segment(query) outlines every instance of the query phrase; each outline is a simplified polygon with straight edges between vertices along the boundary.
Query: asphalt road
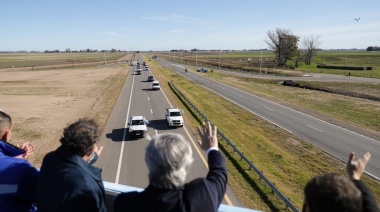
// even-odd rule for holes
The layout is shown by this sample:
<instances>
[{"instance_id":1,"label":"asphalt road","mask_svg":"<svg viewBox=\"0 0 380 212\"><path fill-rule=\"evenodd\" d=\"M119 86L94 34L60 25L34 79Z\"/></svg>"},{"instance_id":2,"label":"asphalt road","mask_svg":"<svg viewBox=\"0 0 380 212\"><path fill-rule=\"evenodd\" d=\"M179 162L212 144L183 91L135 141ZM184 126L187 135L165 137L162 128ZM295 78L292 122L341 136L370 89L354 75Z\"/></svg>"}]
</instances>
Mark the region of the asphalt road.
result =
<instances>
[{"instance_id":1,"label":"asphalt road","mask_svg":"<svg viewBox=\"0 0 380 212\"><path fill-rule=\"evenodd\" d=\"M276 103L219 82L208 78L205 74L200 74L189 71L186 74L182 65L172 63L161 59L157 59L160 63L174 70L197 83L232 102L261 117L291 133L305 140L342 161L346 162L348 158L348 154L353 151L359 156L363 155L367 151L371 152L372 157L366 168L368 174L380 180L380 142L376 140L321 120L315 117L299 112ZM373 79L346 77L343 76L346 80L373 81ZM325 77L325 81L333 78L342 80L340 76L324 76L320 75L319 79ZM377 82L380 80L374 80Z\"/></svg>"},{"instance_id":2,"label":"asphalt road","mask_svg":"<svg viewBox=\"0 0 380 212\"><path fill-rule=\"evenodd\" d=\"M106 181L135 187L144 188L149 184L148 175L148 170L144 159L145 149L149 141L145 138L135 139L128 138L128 120L131 115L143 115L150 123L148 126L148 135L152 136L160 133L171 132L179 133L185 136L191 143L194 160L186 181L190 181L196 178L205 177L208 171L207 166L207 155L201 151L196 142L196 138L186 125L182 128L169 128L165 119L165 108L175 107L162 90L151 90L151 82L146 82L148 75L152 75L152 72L143 70L141 75L135 75L134 70L135 66L131 68L130 74L127 78L113 110L108 120L103 133L100 139L99 146L105 146L102 153L95 165L102 168L102 179ZM226 198L223 200L223 204L238 206L243 206L238 200L236 196L228 186ZM154 76L158 81L161 76Z\"/></svg>"}]
</instances>

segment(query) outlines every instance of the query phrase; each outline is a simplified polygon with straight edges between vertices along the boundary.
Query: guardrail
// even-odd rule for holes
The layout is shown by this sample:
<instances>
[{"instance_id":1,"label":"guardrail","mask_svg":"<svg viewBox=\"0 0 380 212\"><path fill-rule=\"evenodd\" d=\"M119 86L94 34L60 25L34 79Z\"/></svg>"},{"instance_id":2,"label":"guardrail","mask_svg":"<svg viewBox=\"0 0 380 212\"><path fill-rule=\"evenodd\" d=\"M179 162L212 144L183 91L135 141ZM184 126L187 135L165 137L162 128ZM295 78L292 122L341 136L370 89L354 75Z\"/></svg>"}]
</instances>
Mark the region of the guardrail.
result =
<instances>
[{"instance_id":1,"label":"guardrail","mask_svg":"<svg viewBox=\"0 0 380 212\"><path fill-rule=\"evenodd\" d=\"M259 175L260 179L263 179L272 190L273 191L284 201L287 207L291 208L294 212L299 212L299 210L290 202L290 198L285 197L275 186L249 159L239 150L237 148L224 134L225 133L221 132L218 128L218 133L227 143L227 144L231 146L235 152L239 154L241 158L249 164L250 168L251 168ZM169 85L177 91L195 111L199 113L200 117L201 115L203 119L210 121L210 123L214 126L212 123L198 108L188 99L186 97L174 84L172 80L169 84Z\"/></svg>"},{"instance_id":2,"label":"guardrail","mask_svg":"<svg viewBox=\"0 0 380 212\"><path fill-rule=\"evenodd\" d=\"M104 187L105 187L106 201L107 212L112 212L113 210L113 204L116 197L119 193L124 192L129 192L136 191L140 192L144 190L144 189L119 184L103 181ZM225 205L226 204L221 204L218 209L218 212L259 212L259 211L251 209L233 206ZM128 211L128 207L124 210Z\"/></svg>"}]
</instances>

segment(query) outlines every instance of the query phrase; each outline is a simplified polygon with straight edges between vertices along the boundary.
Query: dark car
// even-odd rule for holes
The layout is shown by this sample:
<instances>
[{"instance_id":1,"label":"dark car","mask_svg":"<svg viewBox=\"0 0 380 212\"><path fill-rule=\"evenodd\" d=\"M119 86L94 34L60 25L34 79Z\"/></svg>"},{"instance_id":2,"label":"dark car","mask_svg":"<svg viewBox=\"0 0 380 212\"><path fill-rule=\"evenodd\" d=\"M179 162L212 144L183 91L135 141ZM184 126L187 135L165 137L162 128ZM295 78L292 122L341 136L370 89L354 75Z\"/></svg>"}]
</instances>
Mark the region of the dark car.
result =
<instances>
[{"instance_id":1,"label":"dark car","mask_svg":"<svg viewBox=\"0 0 380 212\"><path fill-rule=\"evenodd\" d=\"M204 72L204 73L208 72L208 69L204 68L200 68L196 70L198 71L196 72Z\"/></svg>"},{"instance_id":2,"label":"dark car","mask_svg":"<svg viewBox=\"0 0 380 212\"><path fill-rule=\"evenodd\" d=\"M148 77L148 81L151 82L151 81L155 81L155 80L154 76L150 75Z\"/></svg>"},{"instance_id":3,"label":"dark car","mask_svg":"<svg viewBox=\"0 0 380 212\"><path fill-rule=\"evenodd\" d=\"M291 80L282 80L284 81L280 81L279 84L283 85L288 86L298 87L300 84Z\"/></svg>"}]
</instances>

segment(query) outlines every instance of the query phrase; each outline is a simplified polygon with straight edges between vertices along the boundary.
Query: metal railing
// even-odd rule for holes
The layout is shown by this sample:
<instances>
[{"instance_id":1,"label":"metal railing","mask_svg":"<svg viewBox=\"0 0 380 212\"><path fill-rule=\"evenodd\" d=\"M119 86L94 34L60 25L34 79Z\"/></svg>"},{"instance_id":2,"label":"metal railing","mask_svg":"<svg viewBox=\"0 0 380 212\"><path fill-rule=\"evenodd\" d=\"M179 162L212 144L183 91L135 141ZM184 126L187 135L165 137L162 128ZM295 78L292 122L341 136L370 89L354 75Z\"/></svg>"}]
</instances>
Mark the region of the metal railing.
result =
<instances>
[{"instance_id":1,"label":"metal railing","mask_svg":"<svg viewBox=\"0 0 380 212\"><path fill-rule=\"evenodd\" d=\"M113 210L113 204L116 197L116 196L122 192L131 192L135 191L140 192L144 190L144 189L129 186L103 181L103 182L105 189L106 199L105 199L107 210L108 212L112 212ZM234 206L224 205L226 204L221 204L218 209L218 212L259 212L259 211L251 209ZM125 208L126 211L128 211L128 208Z\"/></svg>"},{"instance_id":2,"label":"metal railing","mask_svg":"<svg viewBox=\"0 0 380 212\"><path fill-rule=\"evenodd\" d=\"M234 152L238 153L242 159L248 163L250 167L251 168L259 175L260 179L263 179L272 190L273 191L284 201L287 207L291 208L294 212L299 212L299 210L290 202L290 198L285 197L285 195L280 192L275 186L274 183L270 182L270 181L246 156L225 136L223 132L221 132L218 128L218 133L227 143L227 144L233 148ZM210 121L210 123L214 126L210 120L185 96L174 84L172 80L169 84L169 85L176 90L197 113L204 119Z\"/></svg>"}]
</instances>

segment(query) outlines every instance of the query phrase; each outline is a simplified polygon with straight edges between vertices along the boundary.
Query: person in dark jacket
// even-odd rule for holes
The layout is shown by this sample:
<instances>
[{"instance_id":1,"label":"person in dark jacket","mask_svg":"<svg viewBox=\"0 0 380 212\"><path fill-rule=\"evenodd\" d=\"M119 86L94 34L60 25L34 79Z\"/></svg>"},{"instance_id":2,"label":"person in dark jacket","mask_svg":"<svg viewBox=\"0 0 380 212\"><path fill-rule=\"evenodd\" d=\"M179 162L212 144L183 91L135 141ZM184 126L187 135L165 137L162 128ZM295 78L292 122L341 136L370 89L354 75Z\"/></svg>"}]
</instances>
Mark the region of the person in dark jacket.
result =
<instances>
[{"instance_id":1,"label":"person in dark jacket","mask_svg":"<svg viewBox=\"0 0 380 212\"><path fill-rule=\"evenodd\" d=\"M360 180L364 172L365 167L371 156L369 152L368 152L362 157L355 161L355 153L353 152L349 154L349 159L347 163L347 172L349 179L341 175L330 173L319 175L311 179L307 184L304 190L305 196L303 211L306 212L333 212L337 211L354 212L378 212L379 210L376 200L369 188Z\"/></svg>"},{"instance_id":2,"label":"person in dark jacket","mask_svg":"<svg viewBox=\"0 0 380 212\"><path fill-rule=\"evenodd\" d=\"M150 183L144 191L140 192L132 192L119 194L116 198L114 204L114 212L127 211L142 211L146 212L155 211L173 211L177 212L186 211L198 212L217 211L226 191L227 177L227 173L224 156L218 151L217 130L216 126L213 131L209 122L207 127L203 122L202 129L198 128L199 134L202 138L198 142L203 150L207 151L208 157L209 172L205 178L199 178L185 184L186 176L193 160L191 148L189 142L181 134L168 133L160 134L153 137L146 149L145 160L149 170L149 179Z\"/></svg>"},{"instance_id":3,"label":"person in dark jacket","mask_svg":"<svg viewBox=\"0 0 380 212\"><path fill-rule=\"evenodd\" d=\"M37 210L34 204L36 201L36 194L37 178L39 171L30 163L25 159L27 155L32 153L35 147L29 143L23 144L20 148L9 143L11 141L12 127L12 121L10 116L4 112L0 110L0 211L6 212L10 211L14 212L33 211Z\"/></svg>"},{"instance_id":4,"label":"person in dark jacket","mask_svg":"<svg viewBox=\"0 0 380 212\"><path fill-rule=\"evenodd\" d=\"M101 169L92 166L103 149L97 147L96 143L99 137L98 128L93 120L82 119L70 125L64 129L63 135L60 140L61 146L54 151L49 153L44 157L38 179L37 190L37 201L39 211L85 211L92 212L106 211L104 186L101 177Z\"/></svg>"}]
</instances>

